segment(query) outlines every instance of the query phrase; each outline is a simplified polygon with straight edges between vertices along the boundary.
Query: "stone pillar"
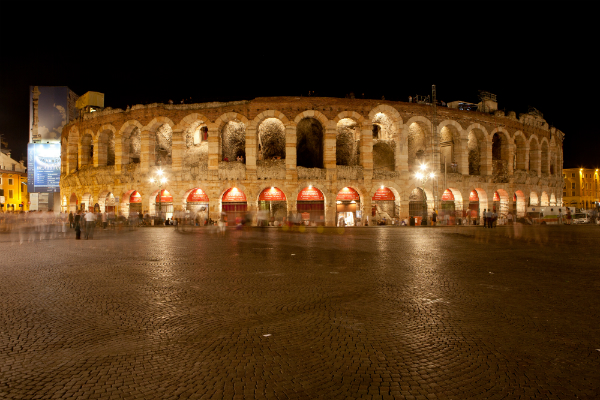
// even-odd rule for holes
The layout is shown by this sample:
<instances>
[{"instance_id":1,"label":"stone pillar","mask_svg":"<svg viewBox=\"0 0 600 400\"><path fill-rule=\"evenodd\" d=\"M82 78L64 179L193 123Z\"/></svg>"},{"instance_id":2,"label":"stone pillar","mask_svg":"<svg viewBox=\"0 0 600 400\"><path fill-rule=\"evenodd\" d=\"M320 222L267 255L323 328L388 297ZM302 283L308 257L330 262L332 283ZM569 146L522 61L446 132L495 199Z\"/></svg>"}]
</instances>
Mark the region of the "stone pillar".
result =
<instances>
[{"instance_id":1,"label":"stone pillar","mask_svg":"<svg viewBox=\"0 0 600 400\"><path fill-rule=\"evenodd\" d=\"M69 141L67 145L67 172L68 174L72 173L76 171L78 166L77 160L78 156L78 149L77 142L73 143Z\"/></svg>"},{"instance_id":2,"label":"stone pillar","mask_svg":"<svg viewBox=\"0 0 600 400\"><path fill-rule=\"evenodd\" d=\"M396 143L395 156L395 171L400 172L407 173L409 172L408 165L408 137L403 137L403 128L399 126L398 131L395 139Z\"/></svg>"},{"instance_id":3,"label":"stone pillar","mask_svg":"<svg viewBox=\"0 0 600 400\"><path fill-rule=\"evenodd\" d=\"M257 137L257 129L253 127L246 129L245 135L246 173L246 180L256 180L257 176L257 148L258 144Z\"/></svg>"},{"instance_id":4,"label":"stone pillar","mask_svg":"<svg viewBox=\"0 0 600 400\"><path fill-rule=\"evenodd\" d=\"M525 161L525 165L524 167L525 171L529 171L530 170L529 165L530 153L530 149L528 145L526 145L524 149L525 154L524 159L525 157L524 163Z\"/></svg>"},{"instance_id":5,"label":"stone pillar","mask_svg":"<svg viewBox=\"0 0 600 400\"><path fill-rule=\"evenodd\" d=\"M469 175L469 155L468 142L468 138L461 138L459 142L461 158L457 161L458 165L458 173L465 175Z\"/></svg>"},{"instance_id":6,"label":"stone pillar","mask_svg":"<svg viewBox=\"0 0 600 400\"><path fill-rule=\"evenodd\" d=\"M409 201L407 200L401 200L400 203L400 211L399 216L400 220L409 218Z\"/></svg>"},{"instance_id":7,"label":"stone pillar","mask_svg":"<svg viewBox=\"0 0 600 400\"><path fill-rule=\"evenodd\" d=\"M152 132L148 131L141 131L141 140L140 163L140 172L149 172L151 165L154 165L154 137Z\"/></svg>"},{"instance_id":8,"label":"stone pillar","mask_svg":"<svg viewBox=\"0 0 600 400\"><path fill-rule=\"evenodd\" d=\"M82 167L88 165L89 149L90 148L86 149L88 147L83 145L83 143L77 146L77 165ZM87 155L86 153L87 150Z\"/></svg>"},{"instance_id":9,"label":"stone pillar","mask_svg":"<svg viewBox=\"0 0 600 400\"><path fill-rule=\"evenodd\" d=\"M371 221L372 205L372 199L367 193L367 196L361 197L362 217L363 215L362 219L363 227L366 222L368 216L368 220Z\"/></svg>"},{"instance_id":10,"label":"stone pillar","mask_svg":"<svg viewBox=\"0 0 600 400\"><path fill-rule=\"evenodd\" d=\"M329 196L325 202L325 226L336 226L336 203L335 196Z\"/></svg>"},{"instance_id":11,"label":"stone pillar","mask_svg":"<svg viewBox=\"0 0 600 400\"><path fill-rule=\"evenodd\" d=\"M181 171L183 167L183 161L185 149L185 144L184 133L182 129L173 130L172 137L172 171Z\"/></svg>"},{"instance_id":12,"label":"stone pillar","mask_svg":"<svg viewBox=\"0 0 600 400\"><path fill-rule=\"evenodd\" d=\"M286 170L286 180L290 181L298 179L297 171L296 167L297 167L297 143L296 124L291 123L285 126L286 148L285 164Z\"/></svg>"},{"instance_id":13,"label":"stone pillar","mask_svg":"<svg viewBox=\"0 0 600 400\"><path fill-rule=\"evenodd\" d=\"M331 170L335 171L336 167L336 141L337 129L334 121L329 121L325 128L323 146L324 146L323 159L323 165L327 172L327 176L330 180Z\"/></svg>"},{"instance_id":14,"label":"stone pillar","mask_svg":"<svg viewBox=\"0 0 600 400\"><path fill-rule=\"evenodd\" d=\"M220 142L216 126L208 126L208 164L209 176L211 176L211 171L215 174L217 173L219 161L220 161Z\"/></svg>"},{"instance_id":15,"label":"stone pillar","mask_svg":"<svg viewBox=\"0 0 600 400\"><path fill-rule=\"evenodd\" d=\"M491 142L485 141L480 142L480 176L488 176L492 175L492 149Z\"/></svg>"},{"instance_id":16,"label":"stone pillar","mask_svg":"<svg viewBox=\"0 0 600 400\"><path fill-rule=\"evenodd\" d=\"M372 180L373 174L373 135L372 131L373 127L372 122L366 120L362 122L361 133L361 139L360 160L360 164L363 168L363 172L364 180L368 181Z\"/></svg>"},{"instance_id":17,"label":"stone pillar","mask_svg":"<svg viewBox=\"0 0 600 400\"><path fill-rule=\"evenodd\" d=\"M508 176L511 177L514 173L514 167L516 154L515 152L516 148L515 144L512 143L508 145L508 167L507 165Z\"/></svg>"},{"instance_id":18,"label":"stone pillar","mask_svg":"<svg viewBox=\"0 0 600 400\"><path fill-rule=\"evenodd\" d=\"M212 220L217 221L220 217L220 200L217 198L210 197L209 200L209 216Z\"/></svg>"},{"instance_id":19,"label":"stone pillar","mask_svg":"<svg viewBox=\"0 0 600 400\"><path fill-rule=\"evenodd\" d=\"M537 176L540 177L541 177L541 164L542 166L541 159L541 147L540 145L540 149L534 151L535 153L534 161L535 163L535 169L537 172Z\"/></svg>"},{"instance_id":20,"label":"stone pillar","mask_svg":"<svg viewBox=\"0 0 600 400\"><path fill-rule=\"evenodd\" d=\"M123 149L124 149L123 140L121 137L115 137L115 169L114 167L115 174L121 174L124 165L128 164L129 160L129 155L125 156Z\"/></svg>"},{"instance_id":21,"label":"stone pillar","mask_svg":"<svg viewBox=\"0 0 600 400\"><path fill-rule=\"evenodd\" d=\"M108 145L107 140L107 136L103 134L99 134L93 139L94 146L93 159L94 157L93 163L94 167L103 166L107 166L107 149Z\"/></svg>"}]
</instances>

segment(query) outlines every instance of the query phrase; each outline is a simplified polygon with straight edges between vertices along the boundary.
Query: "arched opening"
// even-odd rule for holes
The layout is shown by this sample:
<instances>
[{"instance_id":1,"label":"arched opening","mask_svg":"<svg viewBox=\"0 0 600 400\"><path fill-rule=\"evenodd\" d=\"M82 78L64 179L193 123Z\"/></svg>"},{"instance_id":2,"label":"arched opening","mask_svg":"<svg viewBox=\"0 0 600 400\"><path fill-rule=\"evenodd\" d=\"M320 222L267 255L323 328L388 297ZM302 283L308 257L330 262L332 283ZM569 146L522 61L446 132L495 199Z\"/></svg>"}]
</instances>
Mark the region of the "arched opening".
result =
<instances>
[{"instance_id":1,"label":"arched opening","mask_svg":"<svg viewBox=\"0 0 600 400\"><path fill-rule=\"evenodd\" d=\"M235 187L234 187L227 190L222 197L222 217L228 226L232 226L241 225L245 218L247 211L247 200L244 192Z\"/></svg>"},{"instance_id":2,"label":"arched opening","mask_svg":"<svg viewBox=\"0 0 600 400\"><path fill-rule=\"evenodd\" d=\"M446 125L441 129L440 142L440 155L441 171L444 171L452 173L458 173L458 163L461 157L460 150L460 135L456 127L452 125Z\"/></svg>"},{"instance_id":3,"label":"arched opening","mask_svg":"<svg viewBox=\"0 0 600 400\"><path fill-rule=\"evenodd\" d=\"M100 210L100 212L112 213L116 212L116 203L114 195L110 192L105 191L99 194L98 202Z\"/></svg>"},{"instance_id":4,"label":"arched opening","mask_svg":"<svg viewBox=\"0 0 600 400\"><path fill-rule=\"evenodd\" d=\"M549 174L549 160L548 147L548 143L544 140L541 145L541 173L547 175Z\"/></svg>"},{"instance_id":5,"label":"arched opening","mask_svg":"<svg viewBox=\"0 0 600 400\"><path fill-rule=\"evenodd\" d=\"M442 195L441 202L441 207L439 211L439 219L441 224L452 225L456 225L456 211L455 198L454 194L451 189L446 189Z\"/></svg>"},{"instance_id":6,"label":"arched opening","mask_svg":"<svg viewBox=\"0 0 600 400\"><path fill-rule=\"evenodd\" d=\"M360 128L356 121L349 118L344 118L339 121L337 125L336 144L336 165L349 166L359 165Z\"/></svg>"},{"instance_id":7,"label":"arched opening","mask_svg":"<svg viewBox=\"0 0 600 400\"><path fill-rule=\"evenodd\" d=\"M514 167L515 170L520 170L525 171L527 166L526 163L527 148L527 144L525 138L520 134L515 136L516 154L516 161Z\"/></svg>"},{"instance_id":8,"label":"arched opening","mask_svg":"<svg viewBox=\"0 0 600 400\"><path fill-rule=\"evenodd\" d=\"M416 188L411 191L409 198L409 217L411 217L411 225L413 224L412 219L414 217L414 224L418 226L427 224L427 197L424 190L420 188Z\"/></svg>"},{"instance_id":9,"label":"arched opening","mask_svg":"<svg viewBox=\"0 0 600 400\"><path fill-rule=\"evenodd\" d=\"M360 197L357 191L350 187L343 187L338 193L336 197L336 226L357 226L361 224L362 218L360 203Z\"/></svg>"},{"instance_id":10,"label":"arched opening","mask_svg":"<svg viewBox=\"0 0 600 400\"><path fill-rule=\"evenodd\" d=\"M187 167L196 167L200 165L208 165L208 129L204 121L194 121L186 131L185 140L186 145L184 157L184 165Z\"/></svg>"},{"instance_id":11,"label":"arched opening","mask_svg":"<svg viewBox=\"0 0 600 400\"><path fill-rule=\"evenodd\" d=\"M286 147L285 126L278 118L267 118L258 126L258 160L270 160L275 161L280 160L284 160L286 155L285 145Z\"/></svg>"},{"instance_id":12,"label":"arched opening","mask_svg":"<svg viewBox=\"0 0 600 400\"><path fill-rule=\"evenodd\" d=\"M417 171L420 165L426 163L427 151L427 133L428 131L424 124L415 122L409 126L408 135L408 163L409 171Z\"/></svg>"},{"instance_id":13,"label":"arched opening","mask_svg":"<svg viewBox=\"0 0 600 400\"><path fill-rule=\"evenodd\" d=\"M494 182L508 182L508 139L503 133L495 132L492 138L492 171Z\"/></svg>"},{"instance_id":14,"label":"arched opening","mask_svg":"<svg viewBox=\"0 0 600 400\"><path fill-rule=\"evenodd\" d=\"M128 202L126 211L128 216L134 214L138 214L142 212L142 197L140 193L134 190L129 196L128 198Z\"/></svg>"},{"instance_id":15,"label":"arched opening","mask_svg":"<svg viewBox=\"0 0 600 400\"><path fill-rule=\"evenodd\" d=\"M530 144L529 159L529 171L532 172L537 173L538 171L540 160L540 150L539 152L540 147L537 140L535 137L531 140Z\"/></svg>"},{"instance_id":16,"label":"arched opening","mask_svg":"<svg viewBox=\"0 0 600 400\"><path fill-rule=\"evenodd\" d=\"M468 155L469 175L481 175L482 171L482 161L484 157L485 149L485 137L483 132L479 129L474 129L468 133L468 141L467 145L468 151Z\"/></svg>"},{"instance_id":17,"label":"arched opening","mask_svg":"<svg viewBox=\"0 0 600 400\"><path fill-rule=\"evenodd\" d=\"M396 197L392 190L382 185L375 193L372 198L372 217L374 217L377 225L387 225L392 224L393 221L398 215L396 203Z\"/></svg>"},{"instance_id":18,"label":"arched opening","mask_svg":"<svg viewBox=\"0 0 600 400\"><path fill-rule=\"evenodd\" d=\"M549 198L547 192L543 191L545 192L542 192L540 202L540 206L545 207L549 206Z\"/></svg>"},{"instance_id":19,"label":"arched opening","mask_svg":"<svg viewBox=\"0 0 600 400\"><path fill-rule=\"evenodd\" d=\"M223 126L221 134L222 136L222 161L235 162L240 162L245 164L246 160L245 147L245 124L235 118L234 120L229 121Z\"/></svg>"},{"instance_id":20,"label":"arched opening","mask_svg":"<svg viewBox=\"0 0 600 400\"><path fill-rule=\"evenodd\" d=\"M323 128L320 122L313 118L304 118L297 124L297 166L308 168L323 168L324 137Z\"/></svg>"},{"instance_id":21,"label":"arched opening","mask_svg":"<svg viewBox=\"0 0 600 400\"><path fill-rule=\"evenodd\" d=\"M380 140L389 141L393 140L393 120L386 114L382 112L378 112L374 117L372 121L373 127L373 140Z\"/></svg>"},{"instance_id":22,"label":"arched opening","mask_svg":"<svg viewBox=\"0 0 600 400\"><path fill-rule=\"evenodd\" d=\"M106 129L99 133L98 138L98 149L94 149L97 153L98 166L111 166L115 165L115 138L114 133L111 129Z\"/></svg>"},{"instance_id":23,"label":"arched opening","mask_svg":"<svg viewBox=\"0 0 600 400\"><path fill-rule=\"evenodd\" d=\"M170 125L165 123L158 128L156 132L154 148L155 148L155 165L171 165L172 161L172 130Z\"/></svg>"},{"instance_id":24,"label":"arched opening","mask_svg":"<svg viewBox=\"0 0 600 400\"><path fill-rule=\"evenodd\" d=\"M156 191L151 195L151 199L153 199L149 205L149 211L150 215L155 216L161 219L172 219L174 211L173 197L169 191L165 189L159 190L161 191Z\"/></svg>"},{"instance_id":25,"label":"arched opening","mask_svg":"<svg viewBox=\"0 0 600 400\"><path fill-rule=\"evenodd\" d=\"M520 217L524 217L526 213L526 208L525 197L522 191L518 190L514 193L513 198L513 208L512 212L514 216L518 218Z\"/></svg>"},{"instance_id":26,"label":"arched opening","mask_svg":"<svg viewBox=\"0 0 600 400\"><path fill-rule=\"evenodd\" d=\"M550 206L557 206L557 204L556 197L554 193L553 192L550 196Z\"/></svg>"},{"instance_id":27,"label":"arched opening","mask_svg":"<svg viewBox=\"0 0 600 400\"><path fill-rule=\"evenodd\" d=\"M324 195L319 189L309 186L300 191L297 197L297 211L300 213L303 224L314 226L318 225L322 226L325 222L324 216L325 212L324 203Z\"/></svg>"},{"instance_id":28,"label":"arched opening","mask_svg":"<svg viewBox=\"0 0 600 400\"><path fill-rule=\"evenodd\" d=\"M202 226L208 224L209 214L209 198L203 190L199 188L194 188L186 193L185 200L185 208L187 216L196 224Z\"/></svg>"},{"instance_id":29,"label":"arched opening","mask_svg":"<svg viewBox=\"0 0 600 400\"><path fill-rule=\"evenodd\" d=\"M68 212L68 200L66 195L63 195L61 199L61 212Z\"/></svg>"},{"instance_id":30,"label":"arched opening","mask_svg":"<svg viewBox=\"0 0 600 400\"><path fill-rule=\"evenodd\" d=\"M86 211L93 211L93 199L91 193L87 193L82 196L81 204L80 205L80 209Z\"/></svg>"},{"instance_id":31,"label":"arched opening","mask_svg":"<svg viewBox=\"0 0 600 400\"><path fill-rule=\"evenodd\" d=\"M529 198L529 202L528 206L538 206L539 204L539 200L538 196L536 192L531 192Z\"/></svg>"},{"instance_id":32,"label":"arched opening","mask_svg":"<svg viewBox=\"0 0 600 400\"><path fill-rule=\"evenodd\" d=\"M388 143L384 142L379 142L373 145L373 164L374 170L392 171L396 170L395 169L394 151Z\"/></svg>"},{"instance_id":33,"label":"arched opening","mask_svg":"<svg viewBox=\"0 0 600 400\"><path fill-rule=\"evenodd\" d=\"M473 225L478 225L479 223L481 211L480 213L480 201L478 191L473 189L470 193L469 198L468 217Z\"/></svg>"},{"instance_id":34,"label":"arched opening","mask_svg":"<svg viewBox=\"0 0 600 400\"><path fill-rule=\"evenodd\" d=\"M81 139L81 151L79 159L80 159L79 167L89 166L93 164L93 140L91 134L85 132Z\"/></svg>"},{"instance_id":35,"label":"arched opening","mask_svg":"<svg viewBox=\"0 0 600 400\"><path fill-rule=\"evenodd\" d=\"M140 163L141 157L141 132L139 128L135 126L131 126L123 133L122 140L123 158L122 163L127 164Z\"/></svg>"},{"instance_id":36,"label":"arched opening","mask_svg":"<svg viewBox=\"0 0 600 400\"><path fill-rule=\"evenodd\" d=\"M76 194L74 193L73 192L70 196L69 201L69 212L73 212L74 213L77 211L78 207L78 199Z\"/></svg>"},{"instance_id":37,"label":"arched opening","mask_svg":"<svg viewBox=\"0 0 600 400\"><path fill-rule=\"evenodd\" d=\"M285 194L279 189L275 187L264 188L259 195L258 202L258 211L257 222L258 226L281 226L286 219L287 213L287 200Z\"/></svg>"},{"instance_id":38,"label":"arched opening","mask_svg":"<svg viewBox=\"0 0 600 400\"><path fill-rule=\"evenodd\" d=\"M504 217L508 214L509 210L508 198L508 194L504 189L499 189L493 193L493 201L492 210L498 214L498 216L502 216Z\"/></svg>"}]
</instances>

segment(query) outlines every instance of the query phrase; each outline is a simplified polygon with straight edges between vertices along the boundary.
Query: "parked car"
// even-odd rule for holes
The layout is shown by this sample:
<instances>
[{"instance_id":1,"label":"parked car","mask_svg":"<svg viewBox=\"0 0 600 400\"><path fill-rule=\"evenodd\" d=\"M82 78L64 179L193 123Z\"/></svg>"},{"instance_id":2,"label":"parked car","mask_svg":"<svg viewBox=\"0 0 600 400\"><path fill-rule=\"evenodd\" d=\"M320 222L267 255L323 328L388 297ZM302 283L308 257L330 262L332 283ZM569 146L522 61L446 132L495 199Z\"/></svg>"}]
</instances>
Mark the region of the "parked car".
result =
<instances>
[{"instance_id":1,"label":"parked car","mask_svg":"<svg viewBox=\"0 0 600 400\"><path fill-rule=\"evenodd\" d=\"M572 223L575 224L585 224L590 223L590 218L588 214L582 213L577 213L573 215L573 218Z\"/></svg>"}]
</instances>

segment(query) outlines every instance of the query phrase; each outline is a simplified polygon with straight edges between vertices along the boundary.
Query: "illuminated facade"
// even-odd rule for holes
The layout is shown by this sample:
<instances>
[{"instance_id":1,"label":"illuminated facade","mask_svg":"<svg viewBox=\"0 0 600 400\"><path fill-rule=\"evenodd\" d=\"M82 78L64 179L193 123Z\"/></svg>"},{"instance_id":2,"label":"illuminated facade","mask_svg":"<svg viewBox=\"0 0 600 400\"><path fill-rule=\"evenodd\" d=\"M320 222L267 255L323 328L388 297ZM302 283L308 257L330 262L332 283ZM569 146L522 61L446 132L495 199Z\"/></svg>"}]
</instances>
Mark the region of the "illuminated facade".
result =
<instances>
[{"instance_id":1,"label":"illuminated facade","mask_svg":"<svg viewBox=\"0 0 600 400\"><path fill-rule=\"evenodd\" d=\"M126 110L110 109L87 114L63 127L61 147L61 192L63 208L92 207L104 211L156 213L159 202L163 211L190 210L218 219L224 212L234 219L247 211L266 213L270 221L297 216L307 223L331 225L339 224L341 217L349 225L404 219L411 215L426 218L434 209L452 218L442 218L443 223L451 223L468 212L478 221L484 209L495 208L501 215L509 212L524 215L527 205L561 205L563 192L562 155L563 133L536 115L495 112L487 113L439 107L435 115L430 105L380 100L324 98L274 97L224 103L136 105ZM159 187L149 181L158 168L164 171L167 181L159 197ZM424 183L415 176L423 164L435 177Z\"/></svg>"},{"instance_id":2,"label":"illuminated facade","mask_svg":"<svg viewBox=\"0 0 600 400\"><path fill-rule=\"evenodd\" d=\"M564 184L563 195L563 201L565 206L587 209L594 208L596 204L600 201L599 173L599 169L578 168L563 169Z\"/></svg>"},{"instance_id":3,"label":"illuminated facade","mask_svg":"<svg viewBox=\"0 0 600 400\"><path fill-rule=\"evenodd\" d=\"M27 178L26 169L22 162L18 162L10 157L10 153L6 154L3 151L0 155L0 188L3 194L0 195L4 197L4 202L0 209L1 212L24 211L28 211Z\"/></svg>"}]
</instances>

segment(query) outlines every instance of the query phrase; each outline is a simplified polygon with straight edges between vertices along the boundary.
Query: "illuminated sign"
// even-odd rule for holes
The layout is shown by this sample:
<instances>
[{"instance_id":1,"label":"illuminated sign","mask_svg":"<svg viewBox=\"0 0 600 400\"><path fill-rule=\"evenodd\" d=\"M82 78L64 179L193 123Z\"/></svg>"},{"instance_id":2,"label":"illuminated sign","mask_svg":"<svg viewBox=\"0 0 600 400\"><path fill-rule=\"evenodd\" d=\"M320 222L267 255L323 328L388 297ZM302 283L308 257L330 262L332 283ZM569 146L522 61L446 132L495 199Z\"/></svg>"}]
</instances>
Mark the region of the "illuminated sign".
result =
<instances>
[{"instance_id":1,"label":"illuminated sign","mask_svg":"<svg viewBox=\"0 0 600 400\"><path fill-rule=\"evenodd\" d=\"M209 198L208 198L207 194L200 189L198 189L200 188L192 190L192 192L188 195L187 200L187 202L209 202Z\"/></svg>"},{"instance_id":2,"label":"illuminated sign","mask_svg":"<svg viewBox=\"0 0 600 400\"><path fill-rule=\"evenodd\" d=\"M59 143L51 143L49 144L28 144L28 180L27 185L29 193L36 192L60 192L59 186L61 171L61 148Z\"/></svg>"},{"instance_id":3,"label":"illuminated sign","mask_svg":"<svg viewBox=\"0 0 600 400\"><path fill-rule=\"evenodd\" d=\"M130 199L130 203L141 203L142 199L141 200L141 195L139 192L135 191L131 194Z\"/></svg>"},{"instance_id":4,"label":"illuminated sign","mask_svg":"<svg viewBox=\"0 0 600 400\"><path fill-rule=\"evenodd\" d=\"M395 197L393 193L389 188L385 187L384 187L377 190L372 198L373 201L394 201Z\"/></svg>"},{"instance_id":5,"label":"illuminated sign","mask_svg":"<svg viewBox=\"0 0 600 400\"><path fill-rule=\"evenodd\" d=\"M284 193L279 189L274 187L270 188L267 188L262 191L259 196L259 201L286 201L286 197Z\"/></svg>"},{"instance_id":6,"label":"illuminated sign","mask_svg":"<svg viewBox=\"0 0 600 400\"><path fill-rule=\"evenodd\" d=\"M323 201L324 197L321 191L320 190L313 187L310 188L306 187L299 193L297 197L297 201Z\"/></svg>"},{"instance_id":7,"label":"illuminated sign","mask_svg":"<svg viewBox=\"0 0 600 400\"><path fill-rule=\"evenodd\" d=\"M234 187L227 190L224 194L222 200L224 202L247 202L246 197L244 193L240 190Z\"/></svg>"},{"instance_id":8,"label":"illuminated sign","mask_svg":"<svg viewBox=\"0 0 600 400\"><path fill-rule=\"evenodd\" d=\"M173 198L167 190L163 189L160 193L160 202L173 202ZM159 195L158 193L155 199L156 202L159 202Z\"/></svg>"},{"instance_id":9,"label":"illuminated sign","mask_svg":"<svg viewBox=\"0 0 600 400\"><path fill-rule=\"evenodd\" d=\"M470 194L469 199L469 201L476 202L480 201L478 195L476 191L472 191Z\"/></svg>"},{"instance_id":10,"label":"illuminated sign","mask_svg":"<svg viewBox=\"0 0 600 400\"><path fill-rule=\"evenodd\" d=\"M499 195L497 191L495 193L494 191L493 200L494 202L499 201L500 201Z\"/></svg>"},{"instance_id":11,"label":"illuminated sign","mask_svg":"<svg viewBox=\"0 0 600 400\"><path fill-rule=\"evenodd\" d=\"M442 201L454 201L455 199L451 190L447 189L446 189L443 194L442 197Z\"/></svg>"},{"instance_id":12,"label":"illuminated sign","mask_svg":"<svg viewBox=\"0 0 600 400\"><path fill-rule=\"evenodd\" d=\"M347 186L339 191L337 195L336 200L341 201L360 201L360 197L356 190Z\"/></svg>"}]
</instances>

